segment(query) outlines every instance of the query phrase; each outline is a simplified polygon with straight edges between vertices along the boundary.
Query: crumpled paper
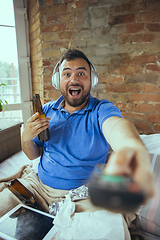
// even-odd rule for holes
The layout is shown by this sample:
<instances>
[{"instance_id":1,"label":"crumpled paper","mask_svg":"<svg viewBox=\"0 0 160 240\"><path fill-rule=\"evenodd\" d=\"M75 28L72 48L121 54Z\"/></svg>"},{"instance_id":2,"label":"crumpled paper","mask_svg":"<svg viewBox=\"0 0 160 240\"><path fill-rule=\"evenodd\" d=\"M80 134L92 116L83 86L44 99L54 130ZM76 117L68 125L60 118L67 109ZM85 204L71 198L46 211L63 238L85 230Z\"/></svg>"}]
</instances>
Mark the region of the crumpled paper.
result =
<instances>
[{"instance_id":1,"label":"crumpled paper","mask_svg":"<svg viewBox=\"0 0 160 240\"><path fill-rule=\"evenodd\" d=\"M71 201L71 194L67 194L63 206L61 206L60 210L54 220L54 225L53 229L55 240L111 240L116 239L120 240L124 240L124 233L123 222L121 214L113 213L106 210L101 210L94 212L85 212L72 214L75 212L75 203Z\"/></svg>"},{"instance_id":2,"label":"crumpled paper","mask_svg":"<svg viewBox=\"0 0 160 240\"><path fill-rule=\"evenodd\" d=\"M84 185L81 186L75 189L70 190L66 196L69 195L70 195L71 199L71 201L75 201L85 199L90 198L88 190L88 189L89 188ZM49 212L51 215L56 216L60 209L64 203L65 200L61 200L63 201L53 202L51 203L49 207Z\"/></svg>"}]
</instances>

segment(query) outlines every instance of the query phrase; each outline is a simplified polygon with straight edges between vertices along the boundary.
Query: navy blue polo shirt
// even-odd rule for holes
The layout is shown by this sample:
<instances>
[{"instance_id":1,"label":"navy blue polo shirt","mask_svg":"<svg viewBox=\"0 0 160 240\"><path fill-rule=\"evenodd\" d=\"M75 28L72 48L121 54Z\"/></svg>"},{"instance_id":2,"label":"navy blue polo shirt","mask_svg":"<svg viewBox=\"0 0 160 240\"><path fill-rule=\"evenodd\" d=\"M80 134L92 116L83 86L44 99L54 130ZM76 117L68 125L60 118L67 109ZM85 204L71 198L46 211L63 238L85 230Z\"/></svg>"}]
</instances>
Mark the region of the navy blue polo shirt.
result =
<instances>
[{"instance_id":1,"label":"navy blue polo shirt","mask_svg":"<svg viewBox=\"0 0 160 240\"><path fill-rule=\"evenodd\" d=\"M101 100L93 98L90 94L87 108L69 114L61 105L63 98L62 96L56 101L49 102L42 107L47 117L51 117L49 129L50 133L50 140L44 143L39 142L38 137L33 140L37 145L44 148L44 151L38 167L38 175L41 181L45 184L56 189L63 189L68 190L76 188L86 183L95 165L99 163L105 163L109 146L102 132L102 123L108 118L114 116L122 117L120 110L112 103L106 100Z\"/></svg>"}]
</instances>

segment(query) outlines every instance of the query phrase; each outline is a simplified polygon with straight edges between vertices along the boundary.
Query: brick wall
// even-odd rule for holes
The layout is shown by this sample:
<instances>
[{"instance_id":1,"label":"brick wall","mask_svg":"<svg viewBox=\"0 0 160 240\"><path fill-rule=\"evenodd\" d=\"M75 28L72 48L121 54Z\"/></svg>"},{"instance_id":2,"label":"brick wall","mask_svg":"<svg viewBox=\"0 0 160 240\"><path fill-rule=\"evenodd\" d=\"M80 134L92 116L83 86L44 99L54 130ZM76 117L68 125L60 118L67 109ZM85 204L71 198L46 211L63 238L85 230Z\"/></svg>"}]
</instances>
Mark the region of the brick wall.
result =
<instances>
[{"instance_id":1,"label":"brick wall","mask_svg":"<svg viewBox=\"0 0 160 240\"><path fill-rule=\"evenodd\" d=\"M32 70L33 92L40 92L45 102L56 99L60 96L60 92L54 89L51 84L51 76L55 65L64 50L69 47L77 47L84 52L96 67L99 77L99 84L92 90L92 95L101 99L104 98L112 101L121 109L123 116L130 120L137 128L139 132L147 134L160 132L160 0L38 0L28 0L30 31L31 59L32 59Z\"/></svg>"}]
</instances>

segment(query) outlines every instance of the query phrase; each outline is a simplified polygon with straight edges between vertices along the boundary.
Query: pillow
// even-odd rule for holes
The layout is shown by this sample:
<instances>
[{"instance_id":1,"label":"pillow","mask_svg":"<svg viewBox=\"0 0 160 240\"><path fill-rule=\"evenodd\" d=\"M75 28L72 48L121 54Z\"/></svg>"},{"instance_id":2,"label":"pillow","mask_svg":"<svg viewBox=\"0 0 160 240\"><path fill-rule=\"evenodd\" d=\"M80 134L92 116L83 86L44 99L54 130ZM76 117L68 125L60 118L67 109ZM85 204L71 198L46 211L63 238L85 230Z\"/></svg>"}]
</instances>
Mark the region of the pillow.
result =
<instances>
[{"instance_id":1,"label":"pillow","mask_svg":"<svg viewBox=\"0 0 160 240\"><path fill-rule=\"evenodd\" d=\"M138 229L147 232L156 236L160 237L160 155L152 154L150 154L150 155L152 161L151 166L152 164L152 169L155 176L154 182L155 190L155 196L145 205L140 208L137 213L137 217L135 223Z\"/></svg>"}]
</instances>

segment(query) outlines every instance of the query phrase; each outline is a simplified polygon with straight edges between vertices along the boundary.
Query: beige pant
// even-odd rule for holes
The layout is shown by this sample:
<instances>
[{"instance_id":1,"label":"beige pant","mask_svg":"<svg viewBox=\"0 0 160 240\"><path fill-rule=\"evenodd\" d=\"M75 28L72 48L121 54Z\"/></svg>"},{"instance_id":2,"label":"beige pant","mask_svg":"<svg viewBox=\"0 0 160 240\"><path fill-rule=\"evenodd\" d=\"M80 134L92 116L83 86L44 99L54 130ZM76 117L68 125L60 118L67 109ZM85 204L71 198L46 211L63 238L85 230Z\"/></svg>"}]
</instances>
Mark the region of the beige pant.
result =
<instances>
[{"instance_id":1,"label":"beige pant","mask_svg":"<svg viewBox=\"0 0 160 240\"><path fill-rule=\"evenodd\" d=\"M52 202L56 201L60 201L65 198L65 195L69 192L66 190L60 190L54 189L42 183L35 172L31 167L32 166L26 166L19 172L15 175L11 177L11 179L16 178L20 178L19 179L22 183L24 185L34 194L35 198L41 205L46 211L49 211L49 206ZM2 216L14 207L20 203L20 200L12 194L12 192L6 188L5 189L6 184L10 179L2 179L0 185L0 217ZM89 198L85 200L81 200L77 202L76 203L76 207L75 212L93 212L98 210L102 210L102 208L94 206L91 202ZM125 235L125 240L129 240L131 239L130 234L128 227L130 224L135 218L135 214L130 214L127 216L122 216ZM137 239L144 239L142 238L134 238Z\"/></svg>"}]
</instances>

